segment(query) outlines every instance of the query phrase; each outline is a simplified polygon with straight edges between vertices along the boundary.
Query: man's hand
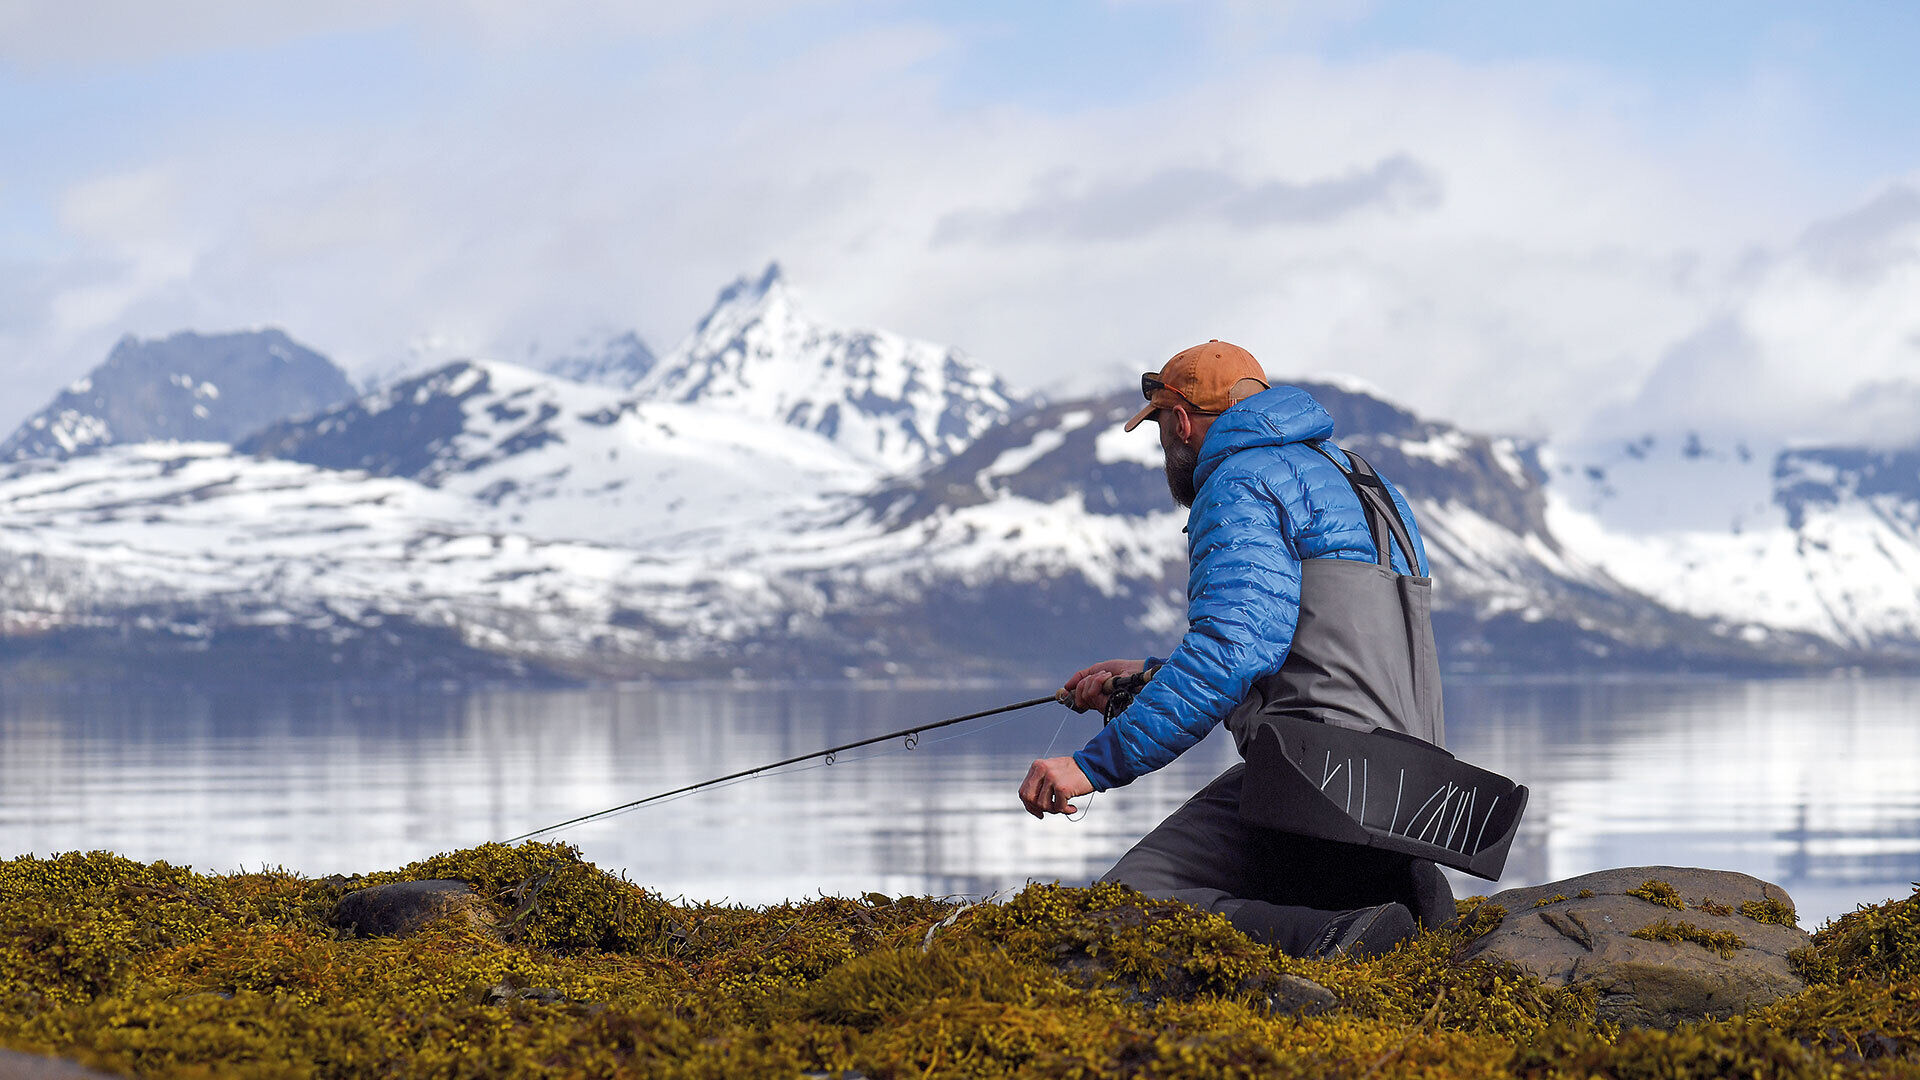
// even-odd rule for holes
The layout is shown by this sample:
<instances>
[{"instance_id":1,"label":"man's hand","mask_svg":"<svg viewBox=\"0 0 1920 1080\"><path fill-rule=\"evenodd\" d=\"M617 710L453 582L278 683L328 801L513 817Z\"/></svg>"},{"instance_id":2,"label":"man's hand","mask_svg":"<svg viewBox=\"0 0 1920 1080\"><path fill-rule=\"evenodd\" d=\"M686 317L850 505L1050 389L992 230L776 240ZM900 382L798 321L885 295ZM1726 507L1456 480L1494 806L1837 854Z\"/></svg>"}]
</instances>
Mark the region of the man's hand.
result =
<instances>
[{"instance_id":1,"label":"man's hand","mask_svg":"<svg viewBox=\"0 0 1920 1080\"><path fill-rule=\"evenodd\" d=\"M1145 660L1107 660L1078 671L1066 681L1062 691L1068 704L1077 711L1096 710L1104 713L1108 700L1106 684L1110 678L1132 674L1144 670Z\"/></svg>"},{"instance_id":2,"label":"man's hand","mask_svg":"<svg viewBox=\"0 0 1920 1080\"><path fill-rule=\"evenodd\" d=\"M1068 800L1093 792L1093 786L1071 756L1034 760L1020 789L1020 797L1027 811L1037 818L1041 818L1047 813L1072 814L1078 811Z\"/></svg>"}]
</instances>

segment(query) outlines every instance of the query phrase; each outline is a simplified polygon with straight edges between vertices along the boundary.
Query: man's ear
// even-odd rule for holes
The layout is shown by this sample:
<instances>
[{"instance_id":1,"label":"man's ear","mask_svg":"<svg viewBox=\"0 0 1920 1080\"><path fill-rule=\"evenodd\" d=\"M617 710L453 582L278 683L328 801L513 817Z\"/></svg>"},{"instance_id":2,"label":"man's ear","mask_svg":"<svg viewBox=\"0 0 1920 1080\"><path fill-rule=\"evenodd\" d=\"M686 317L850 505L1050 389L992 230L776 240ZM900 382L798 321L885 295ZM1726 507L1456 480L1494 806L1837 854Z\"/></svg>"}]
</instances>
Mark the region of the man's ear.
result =
<instances>
[{"instance_id":1,"label":"man's ear","mask_svg":"<svg viewBox=\"0 0 1920 1080\"><path fill-rule=\"evenodd\" d=\"M1180 442L1185 443L1190 442L1194 429L1193 418L1184 407L1175 405L1170 408L1176 417L1175 426L1175 435Z\"/></svg>"}]
</instances>

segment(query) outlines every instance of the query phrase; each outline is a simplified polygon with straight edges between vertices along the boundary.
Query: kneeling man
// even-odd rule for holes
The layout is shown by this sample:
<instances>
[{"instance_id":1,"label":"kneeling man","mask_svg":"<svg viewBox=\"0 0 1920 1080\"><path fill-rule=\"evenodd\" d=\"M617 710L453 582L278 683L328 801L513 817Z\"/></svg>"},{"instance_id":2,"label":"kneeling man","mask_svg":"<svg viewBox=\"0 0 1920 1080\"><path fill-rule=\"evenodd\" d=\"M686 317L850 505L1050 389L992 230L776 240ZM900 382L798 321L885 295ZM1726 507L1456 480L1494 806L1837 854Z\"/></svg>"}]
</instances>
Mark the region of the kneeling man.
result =
<instances>
[{"instance_id":1,"label":"kneeling man","mask_svg":"<svg viewBox=\"0 0 1920 1080\"><path fill-rule=\"evenodd\" d=\"M1103 661L1075 673L1064 686L1075 708L1107 710L1110 680L1147 671L1152 677L1121 712L1073 756L1034 761L1019 793L1033 815L1075 812L1070 799L1121 785L1168 763L1225 721L1245 753L1261 707L1365 729L1381 723L1439 743L1438 676L1425 600L1427 563L1410 506L1361 459L1332 444L1333 419L1311 395L1290 386L1270 387L1258 362L1238 346L1212 340L1184 351L1141 380L1147 404L1125 427L1156 419L1172 497L1189 509L1189 630L1167 659ZM1228 769L1139 842L1102 878L1224 914L1241 930L1300 956L1384 951L1425 923L1452 918L1451 890L1433 864L1400 854L1251 826L1240 819L1244 762ZM1366 716L1376 683L1430 687L1415 719Z\"/></svg>"}]
</instances>

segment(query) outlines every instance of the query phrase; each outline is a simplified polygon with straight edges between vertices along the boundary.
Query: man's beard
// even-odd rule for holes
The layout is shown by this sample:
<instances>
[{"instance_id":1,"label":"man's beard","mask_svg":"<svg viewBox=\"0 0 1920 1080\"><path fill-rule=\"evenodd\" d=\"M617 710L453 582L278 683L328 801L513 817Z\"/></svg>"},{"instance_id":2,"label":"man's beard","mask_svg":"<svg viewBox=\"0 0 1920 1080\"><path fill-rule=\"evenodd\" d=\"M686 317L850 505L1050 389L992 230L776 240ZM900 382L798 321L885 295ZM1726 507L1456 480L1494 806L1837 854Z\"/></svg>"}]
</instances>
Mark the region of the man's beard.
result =
<instances>
[{"instance_id":1,"label":"man's beard","mask_svg":"<svg viewBox=\"0 0 1920 1080\"><path fill-rule=\"evenodd\" d=\"M1175 502L1182 507L1191 507L1196 497L1195 476L1198 460L1197 451L1183 443L1175 443L1165 447L1165 472L1170 492Z\"/></svg>"}]
</instances>

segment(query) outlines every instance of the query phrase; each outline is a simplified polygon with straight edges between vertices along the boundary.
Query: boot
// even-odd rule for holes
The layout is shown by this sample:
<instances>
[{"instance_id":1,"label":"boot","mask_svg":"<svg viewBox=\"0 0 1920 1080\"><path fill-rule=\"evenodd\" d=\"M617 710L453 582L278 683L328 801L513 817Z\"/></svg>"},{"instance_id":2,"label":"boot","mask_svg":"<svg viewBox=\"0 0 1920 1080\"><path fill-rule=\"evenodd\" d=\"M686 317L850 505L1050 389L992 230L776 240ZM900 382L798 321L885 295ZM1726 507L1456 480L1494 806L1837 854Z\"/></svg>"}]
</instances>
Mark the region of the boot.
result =
<instances>
[{"instance_id":1,"label":"boot","mask_svg":"<svg viewBox=\"0 0 1920 1080\"><path fill-rule=\"evenodd\" d=\"M1406 906L1398 903L1390 903L1340 913L1325 924L1306 956L1318 959L1330 959L1345 955L1377 955L1389 951L1397 944L1414 936L1417 931L1416 921Z\"/></svg>"}]
</instances>

